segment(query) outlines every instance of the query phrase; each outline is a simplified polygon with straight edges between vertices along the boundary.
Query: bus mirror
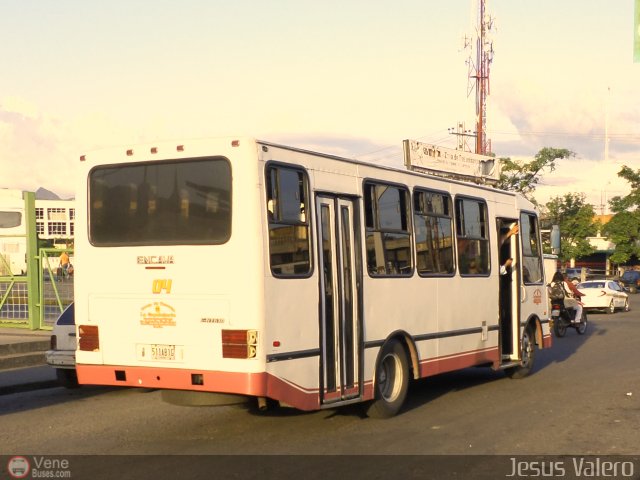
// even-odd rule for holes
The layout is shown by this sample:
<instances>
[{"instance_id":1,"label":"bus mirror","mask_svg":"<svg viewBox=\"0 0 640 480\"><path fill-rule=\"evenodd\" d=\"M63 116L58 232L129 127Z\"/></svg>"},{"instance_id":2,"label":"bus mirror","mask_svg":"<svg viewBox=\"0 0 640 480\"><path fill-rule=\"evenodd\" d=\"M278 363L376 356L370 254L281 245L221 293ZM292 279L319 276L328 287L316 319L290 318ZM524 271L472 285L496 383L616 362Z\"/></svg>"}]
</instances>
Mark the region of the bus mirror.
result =
<instances>
[{"instance_id":1,"label":"bus mirror","mask_svg":"<svg viewBox=\"0 0 640 480\"><path fill-rule=\"evenodd\" d=\"M552 253L557 255L561 253L561 252L560 229L558 225L553 225L551 231L551 245Z\"/></svg>"}]
</instances>

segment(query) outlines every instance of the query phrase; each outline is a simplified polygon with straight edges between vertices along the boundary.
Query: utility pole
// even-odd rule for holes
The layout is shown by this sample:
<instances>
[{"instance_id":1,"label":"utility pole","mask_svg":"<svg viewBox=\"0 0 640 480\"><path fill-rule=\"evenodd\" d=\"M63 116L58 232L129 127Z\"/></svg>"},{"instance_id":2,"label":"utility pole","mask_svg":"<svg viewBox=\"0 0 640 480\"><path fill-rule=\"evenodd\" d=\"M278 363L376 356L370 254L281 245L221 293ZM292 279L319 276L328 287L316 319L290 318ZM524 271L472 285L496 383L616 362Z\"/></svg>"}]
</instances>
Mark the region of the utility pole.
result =
<instances>
[{"instance_id":1,"label":"utility pole","mask_svg":"<svg viewBox=\"0 0 640 480\"><path fill-rule=\"evenodd\" d=\"M456 135L457 141L456 151L457 150L470 152L471 151L468 143L467 138L468 137L476 138L476 134L470 131L465 129L465 122L458 122L456 128L452 127L448 128L448 132L452 135Z\"/></svg>"},{"instance_id":2,"label":"utility pole","mask_svg":"<svg viewBox=\"0 0 640 480\"><path fill-rule=\"evenodd\" d=\"M609 124L610 116L609 118L610 102L610 87L608 87L607 90L606 108L605 115L605 127L604 150L604 160L606 166L609 162ZM605 215L607 211L607 206L606 191L604 200L602 199L603 195L601 190L601 215ZM608 181L607 185L610 183Z\"/></svg>"},{"instance_id":3,"label":"utility pole","mask_svg":"<svg viewBox=\"0 0 640 480\"><path fill-rule=\"evenodd\" d=\"M468 91L469 95L474 85L476 92L476 138L475 153L485 155L491 152L491 143L486 134L487 118L487 97L490 92L489 76L490 72L490 68L493 58L493 43L489 38L489 33L493 26L493 19L486 14L486 0L478 0L479 6L479 12L478 25L476 28L476 59L474 63L471 54L468 60L469 70L469 79L475 81L475 85L470 84ZM472 42L467 42L466 47L472 47Z\"/></svg>"},{"instance_id":4,"label":"utility pole","mask_svg":"<svg viewBox=\"0 0 640 480\"><path fill-rule=\"evenodd\" d=\"M607 90L606 108L605 115L605 134L604 153L604 157L605 163L608 163L609 157L609 136L610 104L610 95L611 97L610 87L608 87Z\"/></svg>"}]
</instances>

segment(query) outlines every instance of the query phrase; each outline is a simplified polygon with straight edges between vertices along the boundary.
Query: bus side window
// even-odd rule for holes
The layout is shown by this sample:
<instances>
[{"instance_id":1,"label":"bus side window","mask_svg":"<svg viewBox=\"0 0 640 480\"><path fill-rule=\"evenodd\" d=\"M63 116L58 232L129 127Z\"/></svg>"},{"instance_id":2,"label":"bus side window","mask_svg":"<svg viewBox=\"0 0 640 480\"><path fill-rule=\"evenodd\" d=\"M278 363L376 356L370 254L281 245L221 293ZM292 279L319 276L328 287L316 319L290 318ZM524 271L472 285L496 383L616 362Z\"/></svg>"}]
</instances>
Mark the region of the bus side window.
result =
<instances>
[{"instance_id":1,"label":"bus side window","mask_svg":"<svg viewBox=\"0 0 640 480\"><path fill-rule=\"evenodd\" d=\"M417 272L422 276L434 275L444 275L453 274L455 270L453 251L453 227L451 203L451 199L448 194L437 192L431 192L415 189L414 194L414 217Z\"/></svg>"},{"instance_id":2,"label":"bus side window","mask_svg":"<svg viewBox=\"0 0 640 480\"><path fill-rule=\"evenodd\" d=\"M269 166L266 171L266 205L269 228L270 265L272 273L276 276L307 276L311 270L309 223L307 218L308 200L308 181L307 174L303 170L290 167L278 166Z\"/></svg>"},{"instance_id":3,"label":"bus side window","mask_svg":"<svg viewBox=\"0 0 640 480\"><path fill-rule=\"evenodd\" d=\"M487 222L487 206L483 201L465 198L457 198L455 202L456 208L456 233L458 252L458 262L461 275L489 275L489 244Z\"/></svg>"},{"instance_id":4,"label":"bus side window","mask_svg":"<svg viewBox=\"0 0 640 480\"><path fill-rule=\"evenodd\" d=\"M364 203L366 227L366 242L368 273L373 276L410 276L413 271L413 264L411 250L411 231L409 193L407 189L395 186L381 184L365 183L364 188Z\"/></svg>"}]
</instances>

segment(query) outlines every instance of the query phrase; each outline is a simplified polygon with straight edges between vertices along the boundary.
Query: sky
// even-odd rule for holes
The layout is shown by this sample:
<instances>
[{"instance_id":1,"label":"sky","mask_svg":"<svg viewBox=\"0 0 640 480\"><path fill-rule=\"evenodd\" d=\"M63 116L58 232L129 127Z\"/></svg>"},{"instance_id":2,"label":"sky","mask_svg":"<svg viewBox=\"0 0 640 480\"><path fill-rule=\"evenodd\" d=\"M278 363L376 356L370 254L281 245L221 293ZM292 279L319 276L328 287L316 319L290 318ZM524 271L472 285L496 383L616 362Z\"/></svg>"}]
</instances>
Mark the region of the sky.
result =
<instances>
[{"instance_id":1,"label":"sky","mask_svg":"<svg viewBox=\"0 0 640 480\"><path fill-rule=\"evenodd\" d=\"M4 63L0 79L0 187L34 191L41 186L67 199L75 195L75 169L81 155L93 150L160 141L240 135L388 165L402 165L402 140L409 138L455 149L456 139L448 130L463 121L467 130L475 130L475 92L469 78L469 50L464 48L464 38L476 35L478 3L474 0L154 0L56 0L0 0L0 57ZM584 193L600 214L609 198L629 193L629 185L616 175L623 165L640 170L640 63L633 63L634 0L487 0L494 54L490 72L490 93L487 99L487 135L497 156L528 161L543 147L568 148L576 157L559 161L556 171L544 175L534 197L541 203L566 193Z\"/></svg>"}]
</instances>

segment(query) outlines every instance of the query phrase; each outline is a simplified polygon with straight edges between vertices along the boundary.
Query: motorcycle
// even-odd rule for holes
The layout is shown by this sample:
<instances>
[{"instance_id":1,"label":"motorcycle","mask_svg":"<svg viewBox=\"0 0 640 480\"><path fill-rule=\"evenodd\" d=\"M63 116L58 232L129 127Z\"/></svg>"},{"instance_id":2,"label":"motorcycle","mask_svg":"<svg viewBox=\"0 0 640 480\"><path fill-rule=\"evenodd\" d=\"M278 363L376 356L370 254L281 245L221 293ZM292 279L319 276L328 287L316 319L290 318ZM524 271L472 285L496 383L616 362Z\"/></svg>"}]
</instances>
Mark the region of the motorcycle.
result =
<instances>
[{"instance_id":1,"label":"motorcycle","mask_svg":"<svg viewBox=\"0 0 640 480\"><path fill-rule=\"evenodd\" d=\"M556 336L561 337L565 336L568 327L575 328L578 334L582 335L586 332L588 321L586 312L583 308L582 318L578 321L575 320L576 311L572 308L566 308L563 300L552 300L551 317L553 324L553 329Z\"/></svg>"}]
</instances>

